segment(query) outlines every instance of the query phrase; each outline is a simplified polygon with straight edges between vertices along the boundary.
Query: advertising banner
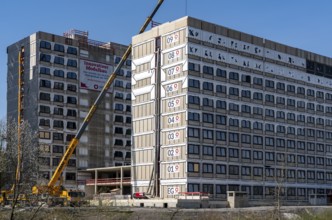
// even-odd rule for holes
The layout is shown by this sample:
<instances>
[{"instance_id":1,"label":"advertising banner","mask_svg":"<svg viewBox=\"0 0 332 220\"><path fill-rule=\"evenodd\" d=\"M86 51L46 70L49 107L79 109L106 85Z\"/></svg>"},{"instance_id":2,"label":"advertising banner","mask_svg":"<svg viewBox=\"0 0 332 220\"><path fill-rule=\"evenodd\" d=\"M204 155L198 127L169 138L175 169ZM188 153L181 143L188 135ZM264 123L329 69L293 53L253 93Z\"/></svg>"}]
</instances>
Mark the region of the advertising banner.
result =
<instances>
[{"instance_id":1,"label":"advertising banner","mask_svg":"<svg viewBox=\"0 0 332 220\"><path fill-rule=\"evenodd\" d=\"M80 63L80 88L83 89L93 90L97 91L101 91L110 74L113 72L113 67L110 65L85 60L81 60Z\"/></svg>"}]
</instances>

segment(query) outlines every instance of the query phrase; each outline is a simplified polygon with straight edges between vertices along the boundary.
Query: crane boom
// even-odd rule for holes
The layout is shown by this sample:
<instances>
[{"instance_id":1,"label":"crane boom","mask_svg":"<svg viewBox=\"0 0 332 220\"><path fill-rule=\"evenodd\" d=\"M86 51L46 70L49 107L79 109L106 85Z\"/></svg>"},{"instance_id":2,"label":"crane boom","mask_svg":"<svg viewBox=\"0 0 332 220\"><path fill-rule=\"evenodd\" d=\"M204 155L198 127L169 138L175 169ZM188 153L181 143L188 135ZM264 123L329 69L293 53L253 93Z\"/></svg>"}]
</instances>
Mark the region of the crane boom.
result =
<instances>
[{"instance_id":1,"label":"crane boom","mask_svg":"<svg viewBox=\"0 0 332 220\"><path fill-rule=\"evenodd\" d=\"M49 190L53 191L56 183L67 165L69 160L77 146L80 138L84 132L95 112L98 106L103 99L106 93L113 82L124 63L127 59L131 53L132 45L130 44L116 67L114 71L109 77L100 93L94 103L91 107L88 113L75 136L71 141L67 149L55 171L53 175L48 184ZM157 4L152 12L148 18L146 19L139 32L139 34L144 32L150 22L164 1L165 0L159 0Z\"/></svg>"}]
</instances>

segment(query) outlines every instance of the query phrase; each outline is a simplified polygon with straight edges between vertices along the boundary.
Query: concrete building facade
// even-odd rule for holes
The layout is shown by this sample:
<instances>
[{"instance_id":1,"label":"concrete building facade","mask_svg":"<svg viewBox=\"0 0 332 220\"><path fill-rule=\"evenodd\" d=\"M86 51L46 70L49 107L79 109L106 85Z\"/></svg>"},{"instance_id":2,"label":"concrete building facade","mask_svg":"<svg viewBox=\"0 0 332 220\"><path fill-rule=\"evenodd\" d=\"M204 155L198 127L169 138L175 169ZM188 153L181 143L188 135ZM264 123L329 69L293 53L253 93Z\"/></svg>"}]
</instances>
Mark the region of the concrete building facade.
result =
<instances>
[{"instance_id":1,"label":"concrete building facade","mask_svg":"<svg viewBox=\"0 0 332 220\"><path fill-rule=\"evenodd\" d=\"M310 194L331 194L332 171L332 59L316 54L190 17L185 17L178 20L160 25L142 34L133 37L132 70L133 147L132 154L132 192L147 192L164 198L175 197L184 192L206 192L216 199L226 199L226 191L246 191L254 199L274 198L277 191L288 200L307 200Z\"/></svg>"},{"instance_id":2,"label":"concrete building facade","mask_svg":"<svg viewBox=\"0 0 332 220\"><path fill-rule=\"evenodd\" d=\"M80 125L99 93L109 75L113 70L125 50L126 46L114 43L105 43L88 39L88 33L71 29L62 36L41 32L35 33L7 47L8 61L7 86L7 114L8 120L12 119L17 120L18 98L18 54L23 48L24 52L24 79L23 88L24 92L23 105L23 119L28 121L33 129L39 132L40 153L40 182L47 183L58 164L69 143L78 130ZM116 80L95 114L70 160L63 174L64 185L69 188L74 188L82 180L90 177L79 176L77 171L81 169L111 166L129 165L131 153L131 89L130 85L131 69L131 61L129 60L120 72Z\"/></svg>"}]
</instances>

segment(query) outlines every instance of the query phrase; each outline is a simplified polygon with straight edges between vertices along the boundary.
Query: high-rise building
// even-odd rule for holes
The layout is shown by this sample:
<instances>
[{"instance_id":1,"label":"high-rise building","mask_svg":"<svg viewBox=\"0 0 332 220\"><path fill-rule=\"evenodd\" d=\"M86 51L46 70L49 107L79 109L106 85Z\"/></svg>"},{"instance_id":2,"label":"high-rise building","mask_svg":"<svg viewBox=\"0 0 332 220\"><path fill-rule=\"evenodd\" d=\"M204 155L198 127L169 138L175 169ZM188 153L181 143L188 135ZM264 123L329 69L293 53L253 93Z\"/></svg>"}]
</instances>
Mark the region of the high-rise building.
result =
<instances>
[{"instance_id":1,"label":"high-rise building","mask_svg":"<svg viewBox=\"0 0 332 220\"><path fill-rule=\"evenodd\" d=\"M88 39L88 33L76 30L72 30L60 36L49 33L41 32L35 33L11 45L7 49L8 56L7 93L7 118L17 120L18 104L18 89L21 88L22 97L21 104L22 119L27 120L33 129L39 132L41 175L40 182L47 182L58 164L69 143L78 130L81 123L98 95L110 73L114 70L114 66L118 63L127 46L114 43L105 43ZM82 137L63 174L64 184L68 188L76 186L79 179L77 173L78 169L125 165L130 165L131 148L131 61L128 60L119 73L115 81L99 107ZM20 62L22 63L23 71L20 83L18 79L18 74ZM19 61L19 53L22 58Z\"/></svg>"},{"instance_id":2,"label":"high-rise building","mask_svg":"<svg viewBox=\"0 0 332 220\"><path fill-rule=\"evenodd\" d=\"M133 37L132 68L133 149L132 154L132 182L133 192L150 192L163 198L172 197L182 192L207 192L214 198L226 199L226 191L246 191L252 199L274 198L276 189L289 200L306 200L310 194L330 194L332 189L332 59L313 53L278 43L190 17L185 17L178 20L160 25L144 33Z\"/></svg>"}]
</instances>

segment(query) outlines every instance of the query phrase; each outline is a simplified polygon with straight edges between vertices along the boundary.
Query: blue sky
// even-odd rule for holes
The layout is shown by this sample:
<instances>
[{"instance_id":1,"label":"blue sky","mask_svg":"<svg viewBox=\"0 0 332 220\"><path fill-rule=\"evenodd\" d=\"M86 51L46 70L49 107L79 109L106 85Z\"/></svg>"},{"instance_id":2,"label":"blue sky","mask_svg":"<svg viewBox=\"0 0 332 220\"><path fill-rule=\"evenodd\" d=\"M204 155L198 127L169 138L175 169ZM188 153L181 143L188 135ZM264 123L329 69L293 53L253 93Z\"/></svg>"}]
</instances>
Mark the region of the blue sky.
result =
<instances>
[{"instance_id":1,"label":"blue sky","mask_svg":"<svg viewBox=\"0 0 332 220\"><path fill-rule=\"evenodd\" d=\"M325 56L332 57L332 44L331 40L332 32L332 1L327 0L250 0L166 0L153 20L161 23L174 20L187 15L271 40L295 47L311 51ZM31 0L27 1L12 0L1 2L0 11L0 119L5 118L6 114L6 88L7 60L6 47L15 42L37 31L44 31L59 35L72 28L89 32L89 39L107 42L111 41L124 44L130 43L132 35L136 34L144 21L155 5L158 0L97 0L91 1L85 0L75 1L61 0L53 1Z\"/></svg>"}]
</instances>

